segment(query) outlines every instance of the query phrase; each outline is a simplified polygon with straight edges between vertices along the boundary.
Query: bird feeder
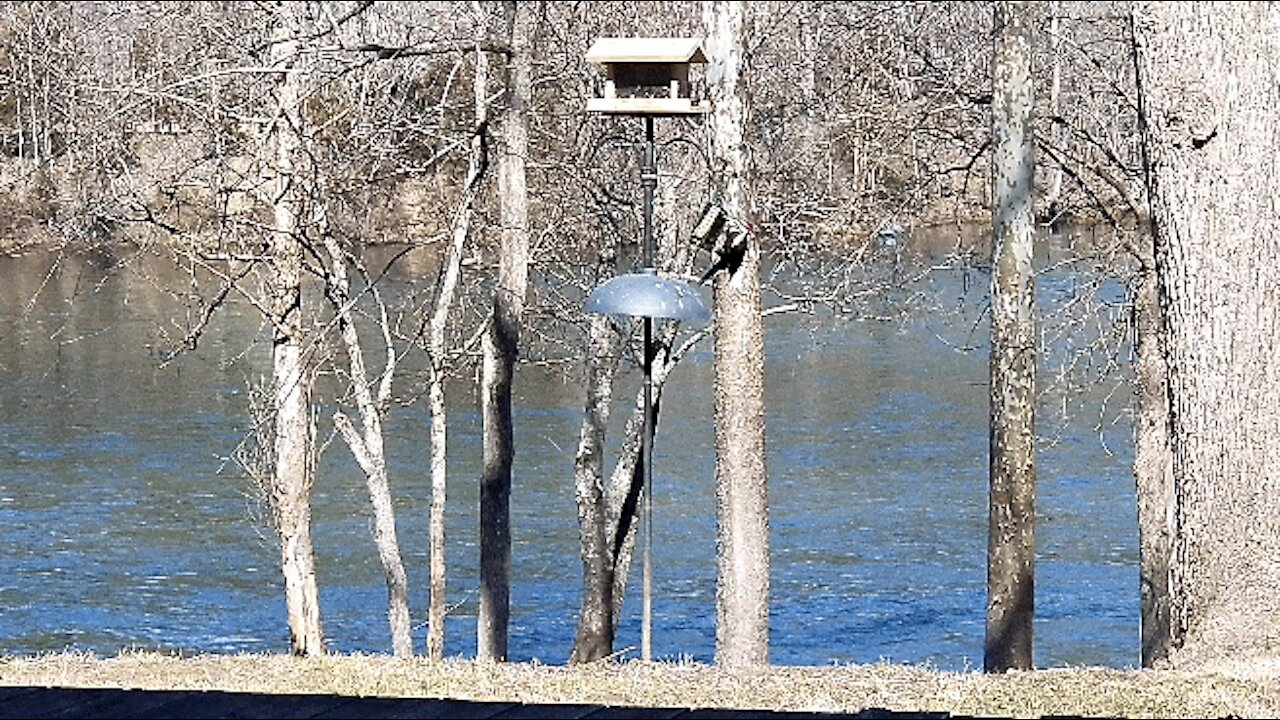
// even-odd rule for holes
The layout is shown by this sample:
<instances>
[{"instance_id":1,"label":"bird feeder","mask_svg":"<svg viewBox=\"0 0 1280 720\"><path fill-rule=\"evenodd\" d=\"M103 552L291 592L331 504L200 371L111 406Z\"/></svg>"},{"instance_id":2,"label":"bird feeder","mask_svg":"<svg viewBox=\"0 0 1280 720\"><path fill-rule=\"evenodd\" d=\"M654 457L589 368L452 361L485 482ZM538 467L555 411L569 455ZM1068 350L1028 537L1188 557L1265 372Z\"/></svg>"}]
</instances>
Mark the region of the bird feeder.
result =
<instances>
[{"instance_id":1,"label":"bird feeder","mask_svg":"<svg viewBox=\"0 0 1280 720\"><path fill-rule=\"evenodd\" d=\"M603 98L588 99L587 111L609 114L664 116L704 114L710 112L710 103L705 100L695 102L691 95L689 76L690 65L694 63L704 64L708 61L702 50L701 40L694 38L599 38L588 51L586 59L603 67L606 75Z\"/></svg>"},{"instance_id":2,"label":"bird feeder","mask_svg":"<svg viewBox=\"0 0 1280 720\"><path fill-rule=\"evenodd\" d=\"M603 98L588 99L587 112L642 117L645 129L644 160L640 176L644 191L644 263L639 272L614 277L591 291L584 306L590 312L643 318L644 356L644 380L643 387L644 429L642 443L643 499L642 513L644 529L643 568L642 660L652 660L652 467L654 428L654 408L652 398L653 320L663 318L681 321L704 321L711 316L697 288L678 279L659 277L653 263L653 198L658 179L654 135L655 117L663 116L697 115L711 112L709 101L693 102L688 74L691 63L707 63L698 38L599 38L585 56L588 61L603 66L607 76Z\"/></svg>"}]
</instances>

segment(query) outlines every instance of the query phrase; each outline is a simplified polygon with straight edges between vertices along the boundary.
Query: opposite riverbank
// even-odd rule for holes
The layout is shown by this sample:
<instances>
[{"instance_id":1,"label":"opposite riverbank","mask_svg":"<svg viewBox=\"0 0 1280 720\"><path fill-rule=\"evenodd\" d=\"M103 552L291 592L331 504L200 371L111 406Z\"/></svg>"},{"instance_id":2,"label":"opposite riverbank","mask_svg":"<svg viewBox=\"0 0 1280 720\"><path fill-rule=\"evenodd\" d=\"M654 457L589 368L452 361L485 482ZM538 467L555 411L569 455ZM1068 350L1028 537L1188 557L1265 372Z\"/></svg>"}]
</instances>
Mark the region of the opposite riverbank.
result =
<instances>
[{"instance_id":1,"label":"opposite riverbank","mask_svg":"<svg viewBox=\"0 0 1280 720\"><path fill-rule=\"evenodd\" d=\"M855 713L871 708L902 712L945 712L958 715L1032 717L1051 715L1126 717L1280 717L1280 666L1242 663L1192 671L1170 670L1059 669L991 675L976 672L942 672L922 667L887 664L810 667L775 666L731 672L700 664L621 662L569 667L524 663L495 664L453 659L435 663L422 659L399 660L375 655L337 655L309 660L279 655L205 655L181 657L151 652L127 652L108 659L72 652L0 660L0 686L208 690L263 693L315 693L360 696L445 698L480 701L835 712Z\"/></svg>"}]
</instances>

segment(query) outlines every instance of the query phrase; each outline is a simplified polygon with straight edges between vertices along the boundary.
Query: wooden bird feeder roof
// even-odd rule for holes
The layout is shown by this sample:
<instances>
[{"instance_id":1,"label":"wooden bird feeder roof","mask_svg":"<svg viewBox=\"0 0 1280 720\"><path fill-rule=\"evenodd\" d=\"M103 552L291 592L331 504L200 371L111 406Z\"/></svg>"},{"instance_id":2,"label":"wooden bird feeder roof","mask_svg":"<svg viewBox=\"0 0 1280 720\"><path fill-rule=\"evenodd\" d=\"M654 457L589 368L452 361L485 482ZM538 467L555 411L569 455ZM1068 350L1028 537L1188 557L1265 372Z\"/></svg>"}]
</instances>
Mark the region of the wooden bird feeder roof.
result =
<instances>
[{"instance_id":1,"label":"wooden bird feeder roof","mask_svg":"<svg viewBox=\"0 0 1280 720\"><path fill-rule=\"evenodd\" d=\"M586 55L587 61L598 64L637 63L684 64L708 62L701 48L701 38L686 38L604 37L597 39Z\"/></svg>"}]
</instances>

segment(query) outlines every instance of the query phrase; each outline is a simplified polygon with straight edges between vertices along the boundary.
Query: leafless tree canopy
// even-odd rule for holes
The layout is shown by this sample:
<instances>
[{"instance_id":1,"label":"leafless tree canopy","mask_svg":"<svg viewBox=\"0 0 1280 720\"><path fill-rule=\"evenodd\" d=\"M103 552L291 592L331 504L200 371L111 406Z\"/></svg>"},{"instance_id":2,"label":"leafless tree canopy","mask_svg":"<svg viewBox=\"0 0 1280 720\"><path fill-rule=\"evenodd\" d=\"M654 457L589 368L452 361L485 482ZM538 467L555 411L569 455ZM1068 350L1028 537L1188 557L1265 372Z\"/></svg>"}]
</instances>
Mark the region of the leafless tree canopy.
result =
<instances>
[{"instance_id":1,"label":"leafless tree canopy","mask_svg":"<svg viewBox=\"0 0 1280 720\"><path fill-rule=\"evenodd\" d=\"M353 450L373 447L379 412L439 392L445 378L475 376L493 320L495 289L504 273L526 283L518 313L519 361L554 368L585 382L608 383L618 361L640 362L625 329L583 316L580 300L588 289L641 263L640 122L585 113L586 99L600 95L603 75L584 58L598 36L706 36L701 2L535 3L527 22L528 91L523 175L528 191L524 240L511 245L509 212L496 177L499 148L488 110L502 108L515 55L503 2L137 3L28 2L0 5L0 180L9 200L0 211L0 252L31 246L94 247L172 258L190 281L166 287L178 303L162 329L174 352L198 350L203 331L229 302L245 303L263 316L264 337L281 331L279 274L284 254L294 265L301 315L290 316L292 340L306 370L339 379L336 401L361 413L365 440L347 432ZM821 309L862 317L898 317L924 302L912 282L939 267L984 266L990 256L992 4L988 3L769 1L749 4L740 94L748 99L742 146L766 303L798 311ZM1146 221L1127 2L1044 2L1030 6L1037 162L1033 215L1042 232L1087 227L1090 233L1063 232L1039 261L1104 271L1089 277L1130 279L1140 253L1133 239ZM716 258L690 231L716 196L709 124L700 119L663 119L656 136L660 171L659 268L697 281ZM1124 312L1100 306L1089 283L1039 326L1042 345L1089 318L1099 330L1050 367L1047 385L1067 389L1114 369L1124 338ZM264 407L251 467L265 489L275 451L267 442L280 408ZM291 36L293 71L281 72L279 25L286 15L305 19ZM288 168L265 149L285 136L296 145ZM386 471L368 462L374 504L385 498ZM599 635L607 636L609 593L598 587ZM603 483L604 467L582 457L578 474ZM517 245L528 269L497 271ZM625 492L633 464L619 460L617 475ZM706 96L706 78L695 68L694 92ZM662 372L684 351L667 347ZM280 103L281 86L296 94L296 104ZM595 447L585 426L582 454ZM297 245L282 253L281 235Z\"/></svg>"}]
</instances>

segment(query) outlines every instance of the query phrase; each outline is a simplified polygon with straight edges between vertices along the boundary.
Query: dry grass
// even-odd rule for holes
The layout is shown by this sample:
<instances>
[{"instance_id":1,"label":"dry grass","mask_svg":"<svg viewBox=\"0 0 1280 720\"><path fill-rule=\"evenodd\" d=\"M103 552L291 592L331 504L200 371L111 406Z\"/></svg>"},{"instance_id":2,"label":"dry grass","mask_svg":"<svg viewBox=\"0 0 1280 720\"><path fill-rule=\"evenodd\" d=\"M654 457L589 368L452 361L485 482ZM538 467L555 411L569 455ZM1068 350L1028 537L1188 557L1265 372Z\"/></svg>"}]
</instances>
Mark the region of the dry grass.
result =
<instances>
[{"instance_id":1,"label":"dry grass","mask_svg":"<svg viewBox=\"0 0 1280 720\"><path fill-rule=\"evenodd\" d=\"M1053 715L1128 717L1280 717L1280 676L1275 665L1244 664L1194 672L1167 670L1125 671L1105 669L1046 670L991 676L976 672L940 672L925 668L887 664L821 667L774 667L730 672L699 664L627 662L568 667L533 664L495 664L456 660L434 663L422 659L398 660L383 656L348 655L306 660L276 655L206 655L184 658L149 652L127 652L109 659L76 653L0 659L0 685L228 690L272 693L298 692L369 696L401 696L551 703L571 702L631 706L698 707L855 712L871 708L899 711L929 711L968 715L1030 717Z\"/></svg>"}]
</instances>

